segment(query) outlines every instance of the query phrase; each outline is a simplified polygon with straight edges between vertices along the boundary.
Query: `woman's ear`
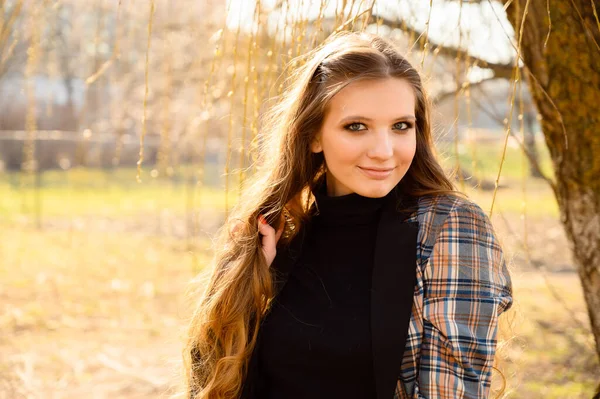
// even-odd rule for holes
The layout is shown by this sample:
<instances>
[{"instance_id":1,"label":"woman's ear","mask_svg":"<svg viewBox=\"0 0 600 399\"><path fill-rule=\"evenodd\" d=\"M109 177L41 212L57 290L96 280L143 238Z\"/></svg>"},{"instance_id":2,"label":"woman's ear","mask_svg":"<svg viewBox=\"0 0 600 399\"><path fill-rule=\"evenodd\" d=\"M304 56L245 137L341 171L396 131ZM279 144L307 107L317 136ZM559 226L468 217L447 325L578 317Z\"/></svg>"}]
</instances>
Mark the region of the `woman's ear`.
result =
<instances>
[{"instance_id":1,"label":"woman's ear","mask_svg":"<svg viewBox=\"0 0 600 399\"><path fill-rule=\"evenodd\" d=\"M319 153L323 151L320 140L319 134L317 134L313 139L310 145L311 151L311 152L315 153Z\"/></svg>"}]
</instances>

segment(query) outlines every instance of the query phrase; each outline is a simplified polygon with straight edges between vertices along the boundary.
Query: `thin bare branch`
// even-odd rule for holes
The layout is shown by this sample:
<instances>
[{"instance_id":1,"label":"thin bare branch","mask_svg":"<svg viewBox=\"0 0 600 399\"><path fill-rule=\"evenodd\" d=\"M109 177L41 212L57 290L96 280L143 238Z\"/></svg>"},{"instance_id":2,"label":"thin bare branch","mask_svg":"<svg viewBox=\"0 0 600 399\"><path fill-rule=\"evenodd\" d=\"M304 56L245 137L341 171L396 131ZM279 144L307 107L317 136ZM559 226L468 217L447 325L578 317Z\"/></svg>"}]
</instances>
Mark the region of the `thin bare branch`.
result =
<instances>
[{"instance_id":1,"label":"thin bare branch","mask_svg":"<svg viewBox=\"0 0 600 399\"><path fill-rule=\"evenodd\" d=\"M547 5L548 25L548 32L544 43L544 47L542 48L546 49L547 48L547 44L550 37L552 26L551 19L550 4L550 0L547 0Z\"/></svg>"},{"instance_id":2,"label":"thin bare branch","mask_svg":"<svg viewBox=\"0 0 600 399\"><path fill-rule=\"evenodd\" d=\"M472 61L474 66L492 70L496 78L503 78L510 79L514 66L512 62L506 63L497 63L489 62L481 58L469 54L467 50L458 47L441 45L431 41L428 36L426 31L422 31L410 26L405 21L399 20L393 20L387 17L372 12L372 7L351 19L342 23L335 31L343 30L347 25L352 23L358 18L368 12L371 14L367 23L372 24L385 25L391 28L395 27L399 29L413 37L417 38L415 44L420 43L422 48L431 47L435 48L434 53L454 59L460 57L465 58L468 56ZM331 26L334 22L333 18L327 18L322 21Z\"/></svg>"},{"instance_id":3,"label":"thin bare branch","mask_svg":"<svg viewBox=\"0 0 600 399\"><path fill-rule=\"evenodd\" d=\"M432 98L432 102L436 104L442 102L448 98L455 96L458 92L459 95L465 91L466 87L464 84L459 90L451 90L439 93ZM468 84L470 88L475 88L483 84L492 80L501 79L497 76L493 76L488 78L483 79L477 82L470 83Z\"/></svg>"},{"instance_id":4,"label":"thin bare branch","mask_svg":"<svg viewBox=\"0 0 600 399\"><path fill-rule=\"evenodd\" d=\"M523 60L523 69L527 72L529 77L531 78L548 101L556 112L563 131L564 140L566 150L569 146L568 141L568 135L564 124L562 115L555 103L546 90L539 81L535 75L526 64L525 60ZM520 53L509 34L504 28L501 23L498 15L492 7L493 13L500 24L505 35L509 41L514 50L519 54ZM491 5L493 0L486 0Z\"/></svg>"},{"instance_id":5,"label":"thin bare branch","mask_svg":"<svg viewBox=\"0 0 600 399\"><path fill-rule=\"evenodd\" d=\"M591 2L595 19L597 23L599 31L600 31L600 22L597 11L594 1L595 0L591 0Z\"/></svg>"},{"instance_id":6,"label":"thin bare branch","mask_svg":"<svg viewBox=\"0 0 600 399\"><path fill-rule=\"evenodd\" d=\"M427 42L441 55L451 58L466 57L469 51L456 47L440 45L433 42L429 39L425 33L406 24L396 25L396 22L390 19L380 15L372 14L373 24L378 20L382 22L383 25L392 26L396 26L403 31L417 38L418 41ZM490 69L494 72L495 77L510 79L514 68L513 62L505 64L489 62L483 59L470 55L469 56L474 65L481 68Z\"/></svg>"}]
</instances>

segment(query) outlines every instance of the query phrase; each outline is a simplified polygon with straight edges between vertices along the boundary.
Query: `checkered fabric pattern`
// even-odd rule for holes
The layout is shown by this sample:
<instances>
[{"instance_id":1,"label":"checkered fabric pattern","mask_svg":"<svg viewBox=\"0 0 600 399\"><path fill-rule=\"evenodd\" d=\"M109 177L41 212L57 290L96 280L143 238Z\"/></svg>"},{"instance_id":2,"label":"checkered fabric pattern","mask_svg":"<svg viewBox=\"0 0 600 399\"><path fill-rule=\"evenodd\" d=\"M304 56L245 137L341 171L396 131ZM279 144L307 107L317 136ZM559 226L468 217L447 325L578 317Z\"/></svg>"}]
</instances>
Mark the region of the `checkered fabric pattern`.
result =
<instances>
[{"instance_id":1,"label":"checkered fabric pattern","mask_svg":"<svg viewBox=\"0 0 600 399\"><path fill-rule=\"evenodd\" d=\"M512 284L501 249L489 219L480 207L465 199L450 196L432 197L426 196L419 199L418 210L406 221L417 221L419 225L417 248L417 282L415 287L413 307L402 365L394 399L464 399L487 398L490 390L492 369L496 348L498 316L512 306Z\"/></svg>"}]
</instances>

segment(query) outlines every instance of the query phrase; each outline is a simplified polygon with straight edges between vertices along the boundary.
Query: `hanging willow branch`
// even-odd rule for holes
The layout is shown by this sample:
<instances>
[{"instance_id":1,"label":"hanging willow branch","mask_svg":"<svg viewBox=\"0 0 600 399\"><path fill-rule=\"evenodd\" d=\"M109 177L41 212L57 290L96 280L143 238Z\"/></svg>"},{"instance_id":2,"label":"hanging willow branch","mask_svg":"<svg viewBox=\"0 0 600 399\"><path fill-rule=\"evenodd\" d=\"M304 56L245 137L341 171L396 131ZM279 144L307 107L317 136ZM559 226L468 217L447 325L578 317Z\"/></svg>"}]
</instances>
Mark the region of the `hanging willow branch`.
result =
<instances>
[{"instance_id":1,"label":"hanging willow branch","mask_svg":"<svg viewBox=\"0 0 600 399\"><path fill-rule=\"evenodd\" d=\"M473 65L478 67L492 70L495 77L510 79L515 65L511 62L506 64L500 63L493 63L474 56L470 54L465 50L458 47L440 45L433 42L427 37L426 32L414 28L405 23L401 24L396 26L404 32L412 36L416 37L419 42L428 43L428 46L434 47L439 54L454 59L458 57L464 58L468 55ZM375 23L379 19L383 25L392 26L397 23L390 19L379 15L372 15L373 23Z\"/></svg>"}]
</instances>

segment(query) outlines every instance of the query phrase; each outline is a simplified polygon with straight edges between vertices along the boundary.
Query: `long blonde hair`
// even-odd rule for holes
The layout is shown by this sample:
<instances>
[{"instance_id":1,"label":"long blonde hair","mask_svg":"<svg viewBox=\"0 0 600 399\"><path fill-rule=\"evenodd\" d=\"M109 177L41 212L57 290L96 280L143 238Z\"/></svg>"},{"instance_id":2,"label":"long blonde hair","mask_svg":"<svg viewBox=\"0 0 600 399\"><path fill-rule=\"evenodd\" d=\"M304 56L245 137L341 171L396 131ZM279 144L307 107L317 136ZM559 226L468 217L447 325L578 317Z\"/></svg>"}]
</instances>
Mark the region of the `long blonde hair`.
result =
<instances>
[{"instance_id":1,"label":"long blonde hair","mask_svg":"<svg viewBox=\"0 0 600 399\"><path fill-rule=\"evenodd\" d=\"M324 172L323 153L315 154L310 151L310 144L322 123L328 102L345 85L360 79L402 78L409 82L414 88L417 144L414 160L399 186L404 194L414 196L430 194L453 193L454 187L434 157L430 120L430 107L419 74L392 44L378 36L365 33L342 32L329 37L321 46L292 62L295 67L287 80L282 94L266 115L261 129L260 160L255 173L236 207L217 235L212 274L191 321L184 357L189 396L195 399L231 399L239 397L250 358L256 343L259 326L274 295L272 275L262 253L256 220L259 214L263 214L269 223L275 226L285 213L285 233L277 247L288 245L309 218L308 195Z\"/></svg>"}]
</instances>

